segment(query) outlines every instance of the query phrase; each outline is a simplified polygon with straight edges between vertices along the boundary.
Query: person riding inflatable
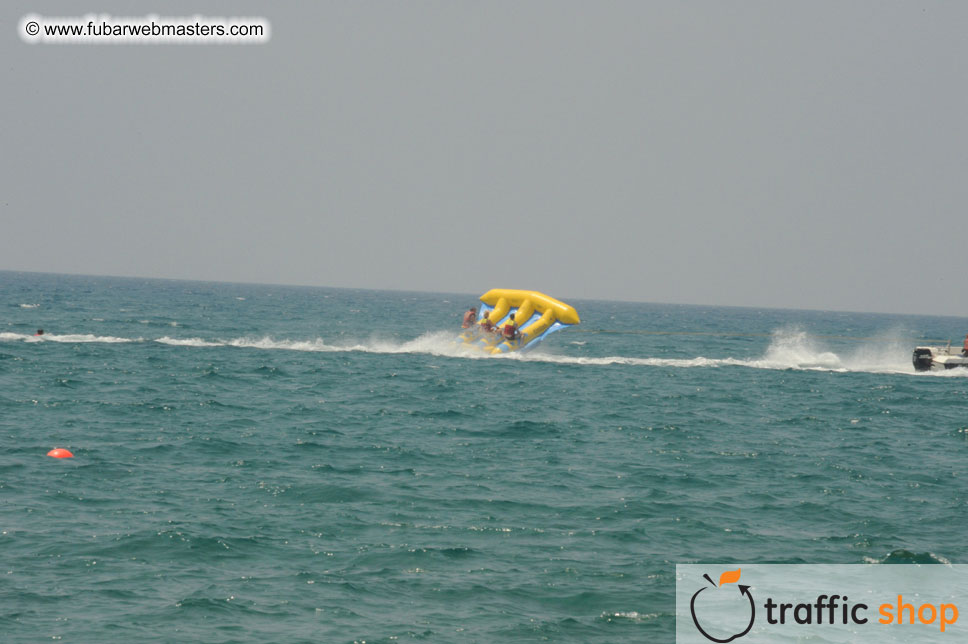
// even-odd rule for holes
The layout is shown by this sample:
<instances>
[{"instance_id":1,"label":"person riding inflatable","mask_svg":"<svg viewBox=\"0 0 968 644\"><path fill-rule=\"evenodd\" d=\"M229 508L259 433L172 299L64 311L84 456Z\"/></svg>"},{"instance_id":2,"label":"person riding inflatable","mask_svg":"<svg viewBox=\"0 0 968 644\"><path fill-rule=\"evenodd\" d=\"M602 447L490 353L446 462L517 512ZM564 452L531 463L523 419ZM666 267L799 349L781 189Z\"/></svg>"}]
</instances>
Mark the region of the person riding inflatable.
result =
<instances>
[{"instance_id":1,"label":"person riding inflatable","mask_svg":"<svg viewBox=\"0 0 968 644\"><path fill-rule=\"evenodd\" d=\"M480 323L481 330L486 333L490 333L494 332L494 323L489 319L490 311L486 311L483 313L483 317Z\"/></svg>"},{"instance_id":2,"label":"person riding inflatable","mask_svg":"<svg viewBox=\"0 0 968 644\"><path fill-rule=\"evenodd\" d=\"M502 332L503 337L507 340L514 340L518 338L518 327L515 318L515 314L511 312L508 322L504 326Z\"/></svg>"}]
</instances>

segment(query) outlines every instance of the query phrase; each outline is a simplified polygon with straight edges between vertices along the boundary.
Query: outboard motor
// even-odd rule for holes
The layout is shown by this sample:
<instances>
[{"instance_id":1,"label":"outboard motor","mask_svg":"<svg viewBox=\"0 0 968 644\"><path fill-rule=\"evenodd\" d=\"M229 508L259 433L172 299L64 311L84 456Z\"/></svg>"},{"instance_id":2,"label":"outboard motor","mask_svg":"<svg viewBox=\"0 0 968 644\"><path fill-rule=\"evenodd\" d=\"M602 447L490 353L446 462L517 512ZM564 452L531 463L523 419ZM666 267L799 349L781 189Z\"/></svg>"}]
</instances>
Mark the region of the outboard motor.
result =
<instances>
[{"instance_id":1,"label":"outboard motor","mask_svg":"<svg viewBox=\"0 0 968 644\"><path fill-rule=\"evenodd\" d=\"M918 347L914 350L913 357L913 364L916 371L928 371L932 369L933 359L931 349L926 347Z\"/></svg>"}]
</instances>

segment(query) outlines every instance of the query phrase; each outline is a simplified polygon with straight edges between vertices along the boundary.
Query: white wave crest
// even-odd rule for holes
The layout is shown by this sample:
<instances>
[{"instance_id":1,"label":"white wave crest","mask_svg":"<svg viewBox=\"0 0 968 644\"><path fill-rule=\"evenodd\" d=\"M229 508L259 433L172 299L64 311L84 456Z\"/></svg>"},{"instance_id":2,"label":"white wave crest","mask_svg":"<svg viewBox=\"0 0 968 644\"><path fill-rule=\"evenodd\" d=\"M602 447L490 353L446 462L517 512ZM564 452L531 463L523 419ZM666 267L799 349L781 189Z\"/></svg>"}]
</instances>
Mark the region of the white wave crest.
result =
<instances>
[{"instance_id":1,"label":"white wave crest","mask_svg":"<svg viewBox=\"0 0 968 644\"><path fill-rule=\"evenodd\" d=\"M404 341L376 338L365 341L349 341L331 344L320 338L309 340L276 339L270 336L256 337L242 337L230 339L174 338L166 336L154 341L172 346L195 347L230 347L267 350L277 350L330 353L335 352L358 352L384 354L426 354L455 357L481 358L490 356L466 345L458 344L453 333L447 332L428 332L412 340Z\"/></svg>"},{"instance_id":2,"label":"white wave crest","mask_svg":"<svg viewBox=\"0 0 968 644\"><path fill-rule=\"evenodd\" d=\"M911 358L912 342L903 339L900 331L888 332L868 340L850 351L838 353L824 346L822 339L808 334L799 328L785 328L776 330L763 356L756 358L713 358L699 357L686 359L642 358L617 356L601 357L580 357L553 355L537 352L512 356L523 360L540 361L562 364L595 365L631 365L681 368L738 366L761 369L782 370L788 369L824 371L914 374ZM944 375L950 377L968 377L968 368L942 372L923 372L917 375Z\"/></svg>"},{"instance_id":3,"label":"white wave crest","mask_svg":"<svg viewBox=\"0 0 968 644\"><path fill-rule=\"evenodd\" d=\"M309 340L277 339L270 336L252 336L229 339L174 338L167 335L153 341L170 346L193 348L216 347L332 353L339 352L357 352L381 354L423 354L448 357L478 359L506 359L527 362L597 366L619 365L682 368L711 368L735 366L760 369L915 374L910 360L912 345L899 331L866 340L854 349L837 352L824 345L823 338L810 335L798 328L786 328L775 331L769 345L761 356L744 358L714 358L699 356L691 358L671 358L616 356L592 357L564 355L546 352L543 346L531 352L491 355L457 341L454 333L449 331L428 332L410 340L403 340L374 337L364 341L354 340L328 342L319 337ZM46 334L42 336L0 331L0 341L80 343L143 343L144 338L127 338L86 334ZM920 372L918 376L951 377L968 377L968 368L944 371Z\"/></svg>"},{"instance_id":4,"label":"white wave crest","mask_svg":"<svg viewBox=\"0 0 968 644\"><path fill-rule=\"evenodd\" d=\"M206 340L198 337L190 338L174 338L166 336L155 340L159 343L173 346L192 347L226 347L249 348L265 350L280 350L314 352L368 351L367 347L363 345L334 346L326 343L320 338L313 340L276 340L269 336L259 337L243 337L225 340Z\"/></svg>"},{"instance_id":5,"label":"white wave crest","mask_svg":"<svg viewBox=\"0 0 968 644\"><path fill-rule=\"evenodd\" d=\"M837 354L822 348L806 332L796 328L774 331L772 341L762 359L750 361L750 366L777 369L807 369L841 371L847 370L842 360Z\"/></svg>"},{"instance_id":6,"label":"white wave crest","mask_svg":"<svg viewBox=\"0 0 968 644\"><path fill-rule=\"evenodd\" d=\"M642 358L619 356L595 357L581 357L554 355L537 352L522 354L508 354L506 357L523 361L546 362L560 364L591 365L603 366L608 365L624 365L686 368L691 367L749 366L751 366L750 361L730 358L719 359L700 357L685 359L655 358Z\"/></svg>"},{"instance_id":7,"label":"white wave crest","mask_svg":"<svg viewBox=\"0 0 968 644\"><path fill-rule=\"evenodd\" d=\"M175 346L200 347L211 347L224 346L224 343L206 341L200 338L194 338L178 339L165 336L154 341L160 343Z\"/></svg>"},{"instance_id":8,"label":"white wave crest","mask_svg":"<svg viewBox=\"0 0 968 644\"><path fill-rule=\"evenodd\" d=\"M137 338L133 339L110 336L98 336L91 334L68 334L60 335L47 333L43 335L39 336L31 334L24 334L4 332L0 334L0 341L52 342L67 343L122 343L141 342L144 338Z\"/></svg>"},{"instance_id":9,"label":"white wave crest","mask_svg":"<svg viewBox=\"0 0 968 644\"><path fill-rule=\"evenodd\" d=\"M262 338L239 338L226 341L224 345L243 348L253 348L267 350L284 350L314 352L332 352L350 350L336 347L327 344L318 338L310 341L288 340L276 340L267 336Z\"/></svg>"},{"instance_id":10,"label":"white wave crest","mask_svg":"<svg viewBox=\"0 0 968 644\"><path fill-rule=\"evenodd\" d=\"M887 332L866 340L851 350L838 354L823 346L823 340L796 328L787 328L775 331L770 345L763 359L751 361L751 366L764 368L803 369L830 371L857 371L881 373L914 373L910 355L913 347L909 341L903 340L900 331Z\"/></svg>"},{"instance_id":11,"label":"white wave crest","mask_svg":"<svg viewBox=\"0 0 968 644\"><path fill-rule=\"evenodd\" d=\"M384 354L396 354L419 353L460 357L476 357L486 355L472 349L458 345L453 334L448 332L430 332L408 341L373 338L367 341L349 341L331 344L320 338L312 340L281 340L266 336L260 338L248 337L238 338L222 341L218 344L227 346L268 350L281 350L315 352L360 352Z\"/></svg>"},{"instance_id":12,"label":"white wave crest","mask_svg":"<svg viewBox=\"0 0 968 644\"><path fill-rule=\"evenodd\" d=\"M26 303L22 303L21 305L20 303L20 308L27 309L34 309L39 307L41 305L34 303L35 304Z\"/></svg>"},{"instance_id":13,"label":"white wave crest","mask_svg":"<svg viewBox=\"0 0 968 644\"><path fill-rule=\"evenodd\" d=\"M45 334L42 336L37 336L37 339L54 342L71 343L123 343L142 342L144 338L126 338L110 336L96 336L92 334L67 334L63 335Z\"/></svg>"},{"instance_id":14,"label":"white wave crest","mask_svg":"<svg viewBox=\"0 0 968 644\"><path fill-rule=\"evenodd\" d=\"M443 331L440 332L428 332L412 340L402 342L383 339L371 339L366 345L358 345L352 349L357 350L388 354L405 354L410 353L427 354L439 356L470 358L488 357L490 356L468 345L458 343L454 333Z\"/></svg>"}]
</instances>

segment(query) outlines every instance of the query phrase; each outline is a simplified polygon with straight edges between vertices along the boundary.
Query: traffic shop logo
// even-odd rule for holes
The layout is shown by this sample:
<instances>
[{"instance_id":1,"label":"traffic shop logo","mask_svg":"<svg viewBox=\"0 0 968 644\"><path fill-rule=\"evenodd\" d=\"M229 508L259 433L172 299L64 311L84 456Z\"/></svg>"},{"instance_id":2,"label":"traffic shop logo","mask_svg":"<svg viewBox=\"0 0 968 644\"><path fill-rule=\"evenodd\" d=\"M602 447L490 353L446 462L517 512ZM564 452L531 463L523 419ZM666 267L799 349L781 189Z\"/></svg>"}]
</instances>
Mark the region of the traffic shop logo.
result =
<instances>
[{"instance_id":1,"label":"traffic shop logo","mask_svg":"<svg viewBox=\"0 0 968 644\"><path fill-rule=\"evenodd\" d=\"M709 583L696 590L690 601L690 610L693 622L700 633L710 641L723 644L730 642L746 635L752 629L755 619L755 604L749 586L738 584L741 574L741 568L733 571L725 571L720 576L718 586L706 573L702 576ZM733 617L749 615L748 620L740 619L740 626L732 627L739 632L730 634L729 630L714 624L715 619L710 615L716 611L711 608L714 602L721 611L725 605Z\"/></svg>"}]
</instances>

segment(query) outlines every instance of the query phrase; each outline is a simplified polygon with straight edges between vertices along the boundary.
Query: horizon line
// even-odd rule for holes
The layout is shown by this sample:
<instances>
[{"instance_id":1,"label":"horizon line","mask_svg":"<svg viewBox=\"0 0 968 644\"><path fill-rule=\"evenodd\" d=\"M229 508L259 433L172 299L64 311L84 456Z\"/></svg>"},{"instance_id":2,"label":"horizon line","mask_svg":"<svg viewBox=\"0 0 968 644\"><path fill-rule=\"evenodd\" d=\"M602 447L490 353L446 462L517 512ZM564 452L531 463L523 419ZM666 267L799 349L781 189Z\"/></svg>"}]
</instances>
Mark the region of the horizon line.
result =
<instances>
[{"instance_id":1,"label":"horizon line","mask_svg":"<svg viewBox=\"0 0 968 644\"><path fill-rule=\"evenodd\" d=\"M410 293L418 293L432 295L469 295L473 297L479 297L471 292L447 291L431 291L420 289L387 288L309 284L289 284L277 282L254 282L191 278L153 277L138 275L126 275L87 273L63 273L47 271L0 269L0 273L15 273L86 278L104 278L130 280L142 280L234 285L243 286L273 286L287 288L311 288L341 290ZM666 302L647 300L628 300L601 298L573 297L565 296L565 300L593 302L606 302L632 304L646 304L703 308L727 308L757 310L790 311L798 311L818 313L846 313L866 315L887 315L913 317L965 318L965 315L947 314L903 313L891 311L863 311L833 308L829 309L797 308L780 306L713 304L689 302Z\"/></svg>"}]
</instances>

